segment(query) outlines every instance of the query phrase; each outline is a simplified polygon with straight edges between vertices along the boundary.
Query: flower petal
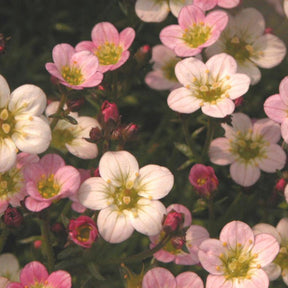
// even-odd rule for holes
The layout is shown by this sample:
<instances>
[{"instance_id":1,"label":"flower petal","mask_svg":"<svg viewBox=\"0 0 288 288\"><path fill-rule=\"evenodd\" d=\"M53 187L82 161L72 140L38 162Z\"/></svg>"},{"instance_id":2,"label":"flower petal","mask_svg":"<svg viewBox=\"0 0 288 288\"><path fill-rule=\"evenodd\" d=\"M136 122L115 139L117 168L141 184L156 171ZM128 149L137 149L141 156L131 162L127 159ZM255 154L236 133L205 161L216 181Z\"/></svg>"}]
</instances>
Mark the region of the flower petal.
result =
<instances>
[{"instance_id":1,"label":"flower petal","mask_svg":"<svg viewBox=\"0 0 288 288\"><path fill-rule=\"evenodd\" d=\"M25 286L27 285L28 287L31 286L37 282L44 282L48 277L48 272L44 265L37 261L33 261L25 265L25 266L22 270L20 276L21 283Z\"/></svg>"},{"instance_id":2,"label":"flower petal","mask_svg":"<svg viewBox=\"0 0 288 288\"><path fill-rule=\"evenodd\" d=\"M168 270L164 268L160 267L156 267L150 270L144 275L142 283L142 288L164 288L162 287L176 288L176 281L172 273Z\"/></svg>"},{"instance_id":3,"label":"flower petal","mask_svg":"<svg viewBox=\"0 0 288 288\"><path fill-rule=\"evenodd\" d=\"M288 218L282 218L278 223L276 227L277 230L281 236L281 245L284 246L288 244Z\"/></svg>"},{"instance_id":4,"label":"flower petal","mask_svg":"<svg viewBox=\"0 0 288 288\"><path fill-rule=\"evenodd\" d=\"M233 113L235 108L235 104L234 103L231 99L227 98L225 98L220 101L217 101L216 104L211 104L208 102L204 102L203 106L201 108L202 112L207 115L212 117L219 118L223 118Z\"/></svg>"},{"instance_id":5,"label":"flower petal","mask_svg":"<svg viewBox=\"0 0 288 288\"><path fill-rule=\"evenodd\" d=\"M139 191L138 194L140 196L151 199L160 199L167 195L173 187L174 181L174 177L170 170L164 167L157 165L146 165L140 169L139 174L141 176L137 179L139 187L135 188Z\"/></svg>"},{"instance_id":6,"label":"flower petal","mask_svg":"<svg viewBox=\"0 0 288 288\"><path fill-rule=\"evenodd\" d=\"M230 174L233 180L238 184L245 187L251 186L257 182L257 181L260 177L260 170L258 167L248 163L236 162L234 162L230 167Z\"/></svg>"},{"instance_id":7,"label":"flower petal","mask_svg":"<svg viewBox=\"0 0 288 288\"><path fill-rule=\"evenodd\" d=\"M0 106L1 108L6 106L8 104L10 97L10 89L8 84L5 78L1 75L0 76Z\"/></svg>"},{"instance_id":8,"label":"flower petal","mask_svg":"<svg viewBox=\"0 0 288 288\"><path fill-rule=\"evenodd\" d=\"M135 179L139 172L139 166L137 161L135 157L130 153L126 151L120 151L112 152L108 151L101 158L99 164L99 172L101 176L104 180L110 182L111 180L112 185L116 186L120 186L130 181L134 182Z\"/></svg>"},{"instance_id":9,"label":"flower petal","mask_svg":"<svg viewBox=\"0 0 288 288\"><path fill-rule=\"evenodd\" d=\"M192 288L190 287L197 288L204 288L204 285L202 280L196 273L192 272L183 272L176 277L177 287L186 288Z\"/></svg>"},{"instance_id":10,"label":"flower petal","mask_svg":"<svg viewBox=\"0 0 288 288\"><path fill-rule=\"evenodd\" d=\"M15 145L11 139L9 138L5 138L0 140L0 160L1 158L0 165L0 173L2 173L9 170L16 162L16 158L17 150Z\"/></svg>"},{"instance_id":11,"label":"flower petal","mask_svg":"<svg viewBox=\"0 0 288 288\"><path fill-rule=\"evenodd\" d=\"M210 161L215 164L220 165L226 165L230 164L234 161L234 157L229 150L230 150L230 144L228 139L223 137L219 138L217 138L212 141L209 148L209 153Z\"/></svg>"},{"instance_id":12,"label":"flower petal","mask_svg":"<svg viewBox=\"0 0 288 288\"><path fill-rule=\"evenodd\" d=\"M156 2L153 0L137 0L135 6L135 11L137 15L142 21L147 22L162 22L167 16L170 10L167 2L166 1Z\"/></svg>"},{"instance_id":13,"label":"flower petal","mask_svg":"<svg viewBox=\"0 0 288 288\"><path fill-rule=\"evenodd\" d=\"M59 270L50 274L47 280L47 285L50 286L50 285L54 288L71 288L72 286L72 282L70 274L68 272L60 270Z\"/></svg>"},{"instance_id":14,"label":"flower petal","mask_svg":"<svg viewBox=\"0 0 288 288\"><path fill-rule=\"evenodd\" d=\"M133 226L132 226L128 216L123 213L121 213L116 209L112 207L108 207L108 208L101 210L98 216L97 220L97 224L99 231L100 235L108 242L113 243L119 243L124 241L128 239L132 234L134 230Z\"/></svg>"},{"instance_id":15,"label":"flower petal","mask_svg":"<svg viewBox=\"0 0 288 288\"><path fill-rule=\"evenodd\" d=\"M162 220L165 213L166 215L166 209L164 205L160 201L141 198L137 204L137 213L132 213L134 212L129 213L131 223L136 230L141 233L150 236L154 235L159 234L162 228Z\"/></svg>"},{"instance_id":16,"label":"flower petal","mask_svg":"<svg viewBox=\"0 0 288 288\"><path fill-rule=\"evenodd\" d=\"M264 110L267 116L271 119L279 123L281 123L286 117L287 119L287 112L286 112L288 109L287 104L284 103L281 98L280 94L276 94L267 98L264 103Z\"/></svg>"},{"instance_id":17,"label":"flower petal","mask_svg":"<svg viewBox=\"0 0 288 288\"><path fill-rule=\"evenodd\" d=\"M100 46L108 42L109 43L114 43L117 47L119 43L119 34L117 30L114 25L108 22L100 22L94 26L91 33L91 37L93 42L96 47Z\"/></svg>"}]
</instances>

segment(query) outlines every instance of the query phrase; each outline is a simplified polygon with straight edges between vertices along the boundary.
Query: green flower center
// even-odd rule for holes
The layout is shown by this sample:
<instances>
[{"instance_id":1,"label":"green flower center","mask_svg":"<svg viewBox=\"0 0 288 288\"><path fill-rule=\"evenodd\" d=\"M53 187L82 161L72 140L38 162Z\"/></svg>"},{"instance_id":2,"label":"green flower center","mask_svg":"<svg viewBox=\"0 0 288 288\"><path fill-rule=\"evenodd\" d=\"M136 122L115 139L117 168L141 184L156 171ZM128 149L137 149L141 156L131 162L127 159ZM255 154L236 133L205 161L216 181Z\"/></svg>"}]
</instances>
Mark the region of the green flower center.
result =
<instances>
[{"instance_id":1,"label":"green flower center","mask_svg":"<svg viewBox=\"0 0 288 288\"><path fill-rule=\"evenodd\" d=\"M58 194L60 190L60 185L54 181L54 174L51 174L50 176L46 178L46 175L42 175L41 179L38 183L38 190L42 197L46 199L48 199Z\"/></svg>"},{"instance_id":2,"label":"green flower center","mask_svg":"<svg viewBox=\"0 0 288 288\"><path fill-rule=\"evenodd\" d=\"M242 63L249 59L252 57L255 57L260 56L264 53L261 51L255 51L252 45L249 44L244 40L236 36L232 38L226 39L225 48L224 53L225 51L228 55L229 54L235 58L237 62Z\"/></svg>"},{"instance_id":3,"label":"green flower center","mask_svg":"<svg viewBox=\"0 0 288 288\"><path fill-rule=\"evenodd\" d=\"M256 259L258 255L254 254L252 255L250 251L246 251L242 246L239 242L235 249L233 249L229 250L227 254L222 254L220 255L220 259L222 262L222 267L217 267L218 270L222 270L226 279L229 280L236 278L239 280L242 279L248 279L252 278L249 272L251 268L261 268L260 266L256 265L255 264L255 259ZM225 242L223 245L227 245Z\"/></svg>"},{"instance_id":4,"label":"green flower center","mask_svg":"<svg viewBox=\"0 0 288 288\"><path fill-rule=\"evenodd\" d=\"M164 64L161 69L162 69L164 77L169 80L171 81L178 82L177 78L175 74L175 66L180 60L180 58L173 58L171 59L165 63Z\"/></svg>"},{"instance_id":5,"label":"green flower center","mask_svg":"<svg viewBox=\"0 0 288 288\"><path fill-rule=\"evenodd\" d=\"M137 207L137 203L140 198L138 194L138 190L134 188L134 182L132 181L128 181L125 183L120 187L116 187L114 192L112 196L114 204L117 206L120 211L126 210L127 209L129 210Z\"/></svg>"},{"instance_id":6,"label":"green flower center","mask_svg":"<svg viewBox=\"0 0 288 288\"><path fill-rule=\"evenodd\" d=\"M230 152L235 156L241 161L245 163L250 163L248 162L254 161L265 158L267 157L266 153L266 149L265 147L270 144L266 141L265 141L261 135L252 138L252 130L247 133L243 134L242 132L238 131L237 134L236 139L231 142L230 145Z\"/></svg>"},{"instance_id":7,"label":"green flower center","mask_svg":"<svg viewBox=\"0 0 288 288\"><path fill-rule=\"evenodd\" d=\"M76 66L63 66L61 70L61 74L62 76L66 82L72 85L80 85L84 80L84 78L80 69Z\"/></svg>"},{"instance_id":8,"label":"green flower center","mask_svg":"<svg viewBox=\"0 0 288 288\"><path fill-rule=\"evenodd\" d=\"M123 50L121 46L115 46L115 44L114 43L106 42L106 43L98 47L96 51L95 49L95 54L98 58L100 66L101 65L113 65L117 63L118 63L119 60L122 54L122 52Z\"/></svg>"},{"instance_id":9,"label":"green flower center","mask_svg":"<svg viewBox=\"0 0 288 288\"><path fill-rule=\"evenodd\" d=\"M210 104L214 105L218 102L217 101L226 97L230 97L228 92L227 91L232 87L229 85L229 81L230 77L228 76L225 77L219 80L215 79L211 76L209 71L207 69L206 74L207 72L207 78L204 77L200 79L195 78L192 80L193 84L193 95L197 98L202 100L203 101L202 105L206 102L210 103ZM185 88L189 89L191 87L189 86Z\"/></svg>"},{"instance_id":10,"label":"green flower center","mask_svg":"<svg viewBox=\"0 0 288 288\"><path fill-rule=\"evenodd\" d=\"M32 285L26 286L24 287L27 288L54 288L49 285L48 287L47 283L37 282L33 283Z\"/></svg>"},{"instance_id":11,"label":"green flower center","mask_svg":"<svg viewBox=\"0 0 288 288\"><path fill-rule=\"evenodd\" d=\"M20 192L24 184L24 180L23 175L20 170L15 167L4 173L0 173L0 199L3 200L9 199L10 197L19 192Z\"/></svg>"},{"instance_id":12,"label":"green flower center","mask_svg":"<svg viewBox=\"0 0 288 288\"><path fill-rule=\"evenodd\" d=\"M189 46L192 48L196 48L205 43L211 36L211 27L210 27L204 24L206 23L201 22L199 23L194 23L193 26L190 27L186 29L182 36L183 41Z\"/></svg>"},{"instance_id":13,"label":"green flower center","mask_svg":"<svg viewBox=\"0 0 288 288\"><path fill-rule=\"evenodd\" d=\"M288 267L288 247L281 247L280 251L277 256L273 262L279 265L280 266L282 271L286 269L287 271Z\"/></svg>"},{"instance_id":14,"label":"green flower center","mask_svg":"<svg viewBox=\"0 0 288 288\"><path fill-rule=\"evenodd\" d=\"M73 127L75 126L65 129L57 129L57 125L56 127L52 133L52 139L51 146L61 151L67 151L65 143L66 144L70 144L75 138L74 132L76 127L77 126ZM59 120L59 121L57 124L62 121L66 121L64 120Z\"/></svg>"},{"instance_id":15,"label":"green flower center","mask_svg":"<svg viewBox=\"0 0 288 288\"><path fill-rule=\"evenodd\" d=\"M90 233L92 229L93 228L89 225L87 224L79 226L76 230L77 232L77 239L81 242L86 242L88 241L90 237Z\"/></svg>"},{"instance_id":16,"label":"green flower center","mask_svg":"<svg viewBox=\"0 0 288 288\"><path fill-rule=\"evenodd\" d=\"M8 111L7 108L4 108L0 109L0 138L3 139L11 136L14 132L14 130L16 122L14 117L11 112Z\"/></svg>"}]
</instances>

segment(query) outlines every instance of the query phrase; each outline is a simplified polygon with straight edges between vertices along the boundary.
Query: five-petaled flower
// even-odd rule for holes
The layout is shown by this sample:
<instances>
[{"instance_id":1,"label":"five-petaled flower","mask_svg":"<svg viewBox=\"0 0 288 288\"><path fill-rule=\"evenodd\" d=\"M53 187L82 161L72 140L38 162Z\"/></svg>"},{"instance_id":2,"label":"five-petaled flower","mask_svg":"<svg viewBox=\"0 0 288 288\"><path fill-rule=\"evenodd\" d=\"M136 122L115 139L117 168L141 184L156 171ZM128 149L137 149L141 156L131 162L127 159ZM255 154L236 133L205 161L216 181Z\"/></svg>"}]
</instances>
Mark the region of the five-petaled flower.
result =
<instances>
[{"instance_id":1,"label":"five-petaled flower","mask_svg":"<svg viewBox=\"0 0 288 288\"><path fill-rule=\"evenodd\" d=\"M133 28L129 27L125 29L119 33L114 25L108 22L103 22L96 24L92 30L91 35L92 41L83 41L79 43L75 46L76 51L88 51L95 55L99 62L99 70L103 73L109 70L114 70L118 68L124 64L128 60L130 53L128 49L131 45L135 37L135 32Z\"/></svg>"},{"instance_id":2,"label":"five-petaled flower","mask_svg":"<svg viewBox=\"0 0 288 288\"><path fill-rule=\"evenodd\" d=\"M205 64L200 60L194 57L184 59L176 64L175 69L175 74L179 81L184 87L178 88L174 90L169 94L167 102L169 107L176 112L185 113L193 113L201 107L203 113L211 117L222 118L233 113L235 106L233 100L236 99L246 93L249 87L250 81L248 75L236 73L237 67L236 61L228 54L222 53L210 58Z\"/></svg>"},{"instance_id":3,"label":"five-petaled flower","mask_svg":"<svg viewBox=\"0 0 288 288\"><path fill-rule=\"evenodd\" d=\"M24 152L31 153L43 153L48 147L51 140L51 131L49 126L41 114L43 113L46 105L46 96L42 90L38 87L30 84L23 85L19 87L10 94L10 89L4 77L0 75L0 160L0 173L7 171L16 163L16 156L18 149Z\"/></svg>"},{"instance_id":4,"label":"five-petaled flower","mask_svg":"<svg viewBox=\"0 0 288 288\"><path fill-rule=\"evenodd\" d=\"M148 235L154 235L159 233L162 227L162 219L166 211L165 206L158 200L167 195L172 188L174 182L174 178L172 174L167 168L156 165L146 165L140 169L137 160L133 155L126 151L118 151L114 152L106 152L99 161L99 172L102 177L92 177L83 182L79 189L78 196L81 204L86 207L95 210L101 210L97 219L97 226L102 237L107 241L113 243L119 243L129 238L135 229L139 232Z\"/></svg>"},{"instance_id":5,"label":"five-petaled flower","mask_svg":"<svg viewBox=\"0 0 288 288\"><path fill-rule=\"evenodd\" d=\"M206 283L206 288L240 288L257 287L268 288L269 284L268 275L264 272L263 267L271 263L279 252L279 245L277 241L272 235L263 233L254 236L252 229L246 223L239 221L232 221L224 226L220 233L220 239L208 239L203 241L200 246L198 254L202 267L210 273L207 278Z\"/></svg>"}]
</instances>

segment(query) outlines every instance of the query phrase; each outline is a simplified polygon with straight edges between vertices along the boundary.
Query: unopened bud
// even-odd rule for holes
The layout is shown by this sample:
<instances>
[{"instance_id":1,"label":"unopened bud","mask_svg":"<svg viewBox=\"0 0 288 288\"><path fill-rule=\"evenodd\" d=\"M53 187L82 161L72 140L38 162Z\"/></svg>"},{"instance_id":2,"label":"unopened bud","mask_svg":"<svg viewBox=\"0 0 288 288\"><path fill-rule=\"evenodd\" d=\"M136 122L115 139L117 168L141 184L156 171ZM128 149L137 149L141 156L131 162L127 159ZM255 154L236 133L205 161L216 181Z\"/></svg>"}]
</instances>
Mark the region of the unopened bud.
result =
<instances>
[{"instance_id":1,"label":"unopened bud","mask_svg":"<svg viewBox=\"0 0 288 288\"><path fill-rule=\"evenodd\" d=\"M7 226L14 227L18 227L22 224L23 220L23 216L22 214L17 208L13 207L9 207L5 210L4 215L4 222Z\"/></svg>"},{"instance_id":2,"label":"unopened bud","mask_svg":"<svg viewBox=\"0 0 288 288\"><path fill-rule=\"evenodd\" d=\"M86 139L90 142L94 143L98 141L102 138L102 131L98 128L100 127L95 127L91 129L89 133L90 139Z\"/></svg>"},{"instance_id":3,"label":"unopened bud","mask_svg":"<svg viewBox=\"0 0 288 288\"><path fill-rule=\"evenodd\" d=\"M283 192L285 187L287 183L285 179L284 178L280 178L282 179L279 179L275 186L275 190L280 191L278 192Z\"/></svg>"},{"instance_id":4,"label":"unopened bud","mask_svg":"<svg viewBox=\"0 0 288 288\"><path fill-rule=\"evenodd\" d=\"M102 105L101 108L104 121L106 124L109 120L113 120L114 122L118 122L119 118L119 114L117 106L115 103L111 103L106 100Z\"/></svg>"},{"instance_id":5,"label":"unopened bud","mask_svg":"<svg viewBox=\"0 0 288 288\"><path fill-rule=\"evenodd\" d=\"M183 214L172 210L172 211L168 213L164 221L163 226L163 230L167 233L169 233L177 231L181 227L184 222L184 219Z\"/></svg>"}]
</instances>

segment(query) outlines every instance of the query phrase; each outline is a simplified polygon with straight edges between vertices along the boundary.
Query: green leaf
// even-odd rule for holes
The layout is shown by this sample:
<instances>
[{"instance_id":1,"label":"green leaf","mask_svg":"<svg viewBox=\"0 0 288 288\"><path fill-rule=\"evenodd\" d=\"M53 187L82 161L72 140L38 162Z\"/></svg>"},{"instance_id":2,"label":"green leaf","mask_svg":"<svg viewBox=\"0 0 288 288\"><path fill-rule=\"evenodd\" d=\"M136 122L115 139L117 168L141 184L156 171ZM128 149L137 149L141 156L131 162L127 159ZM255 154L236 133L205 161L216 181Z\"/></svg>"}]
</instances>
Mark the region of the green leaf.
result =
<instances>
[{"instance_id":1,"label":"green leaf","mask_svg":"<svg viewBox=\"0 0 288 288\"><path fill-rule=\"evenodd\" d=\"M175 142L174 144L177 150L184 154L186 157L190 159L193 158L193 154L191 150L188 145L181 143Z\"/></svg>"},{"instance_id":2,"label":"green leaf","mask_svg":"<svg viewBox=\"0 0 288 288\"><path fill-rule=\"evenodd\" d=\"M194 159L190 159L186 161L176 169L179 171L183 170L190 166L191 164L195 162L195 160Z\"/></svg>"},{"instance_id":3,"label":"green leaf","mask_svg":"<svg viewBox=\"0 0 288 288\"><path fill-rule=\"evenodd\" d=\"M95 279L103 281L106 280L104 276L102 276L97 265L95 263L89 262L87 265L88 269L91 274Z\"/></svg>"}]
</instances>

